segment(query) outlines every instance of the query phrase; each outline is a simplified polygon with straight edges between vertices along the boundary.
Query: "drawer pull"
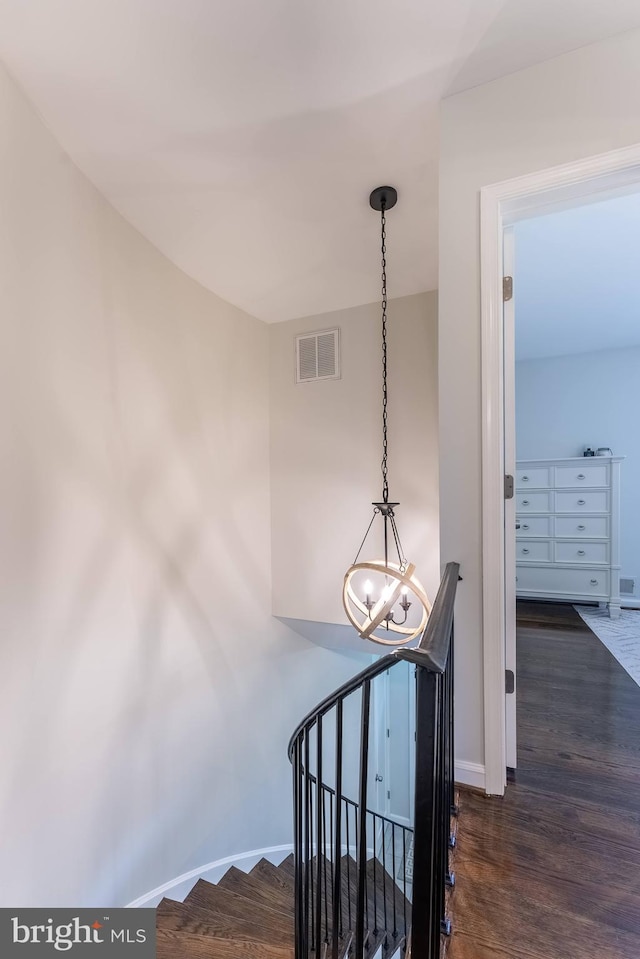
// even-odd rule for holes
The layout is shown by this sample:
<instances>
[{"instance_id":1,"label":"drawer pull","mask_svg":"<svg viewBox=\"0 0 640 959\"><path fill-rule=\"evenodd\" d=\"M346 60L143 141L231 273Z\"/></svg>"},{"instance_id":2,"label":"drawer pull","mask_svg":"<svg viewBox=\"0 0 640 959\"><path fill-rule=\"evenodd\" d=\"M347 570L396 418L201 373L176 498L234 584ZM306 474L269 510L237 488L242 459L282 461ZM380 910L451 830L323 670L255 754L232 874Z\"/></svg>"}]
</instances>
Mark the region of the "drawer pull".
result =
<instances>
[{"instance_id":1,"label":"drawer pull","mask_svg":"<svg viewBox=\"0 0 640 959\"><path fill-rule=\"evenodd\" d=\"M596 579L591 579L590 581L591 585L596 585L598 584L598 580Z\"/></svg>"},{"instance_id":2,"label":"drawer pull","mask_svg":"<svg viewBox=\"0 0 640 959\"><path fill-rule=\"evenodd\" d=\"M524 530L528 530L530 528L528 524L522 524L522 529Z\"/></svg>"},{"instance_id":3,"label":"drawer pull","mask_svg":"<svg viewBox=\"0 0 640 959\"><path fill-rule=\"evenodd\" d=\"M529 477L525 475L522 476L522 481L525 482L529 481Z\"/></svg>"},{"instance_id":4,"label":"drawer pull","mask_svg":"<svg viewBox=\"0 0 640 959\"><path fill-rule=\"evenodd\" d=\"M577 505L582 506L583 504L584 506L586 501L582 499L580 499L577 501Z\"/></svg>"},{"instance_id":5,"label":"drawer pull","mask_svg":"<svg viewBox=\"0 0 640 959\"><path fill-rule=\"evenodd\" d=\"M582 531L583 531L586 529L585 525L581 525L583 524L577 526L577 530Z\"/></svg>"},{"instance_id":6,"label":"drawer pull","mask_svg":"<svg viewBox=\"0 0 640 959\"><path fill-rule=\"evenodd\" d=\"M578 550L577 553L577 555L582 556L586 555L585 550Z\"/></svg>"},{"instance_id":7,"label":"drawer pull","mask_svg":"<svg viewBox=\"0 0 640 959\"><path fill-rule=\"evenodd\" d=\"M577 475L577 479L579 480L583 480L586 478L584 474L581 473Z\"/></svg>"},{"instance_id":8,"label":"drawer pull","mask_svg":"<svg viewBox=\"0 0 640 959\"><path fill-rule=\"evenodd\" d=\"M523 548L522 551L523 554L527 554L529 553L529 549L527 548Z\"/></svg>"},{"instance_id":9,"label":"drawer pull","mask_svg":"<svg viewBox=\"0 0 640 959\"><path fill-rule=\"evenodd\" d=\"M527 500L523 500L522 503L523 506L527 506L530 505L529 501Z\"/></svg>"}]
</instances>

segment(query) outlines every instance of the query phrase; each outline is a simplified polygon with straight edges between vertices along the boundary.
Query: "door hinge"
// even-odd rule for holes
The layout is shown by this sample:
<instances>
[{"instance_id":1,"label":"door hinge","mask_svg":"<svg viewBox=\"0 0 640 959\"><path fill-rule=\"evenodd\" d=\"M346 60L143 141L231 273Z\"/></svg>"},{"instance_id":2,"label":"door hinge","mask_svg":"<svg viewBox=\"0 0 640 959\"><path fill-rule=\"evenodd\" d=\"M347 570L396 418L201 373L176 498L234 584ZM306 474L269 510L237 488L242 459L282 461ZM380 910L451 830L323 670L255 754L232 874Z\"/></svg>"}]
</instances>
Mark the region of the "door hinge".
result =
<instances>
[{"instance_id":1,"label":"door hinge","mask_svg":"<svg viewBox=\"0 0 640 959\"><path fill-rule=\"evenodd\" d=\"M513 295L513 276L503 276L503 301L507 302L512 299Z\"/></svg>"},{"instance_id":2,"label":"door hinge","mask_svg":"<svg viewBox=\"0 0 640 959\"><path fill-rule=\"evenodd\" d=\"M504 499L512 499L514 496L514 480L513 476L509 474L505 474L504 481Z\"/></svg>"},{"instance_id":3,"label":"door hinge","mask_svg":"<svg viewBox=\"0 0 640 959\"><path fill-rule=\"evenodd\" d=\"M514 693L515 689L515 678L513 670L505 669L505 691L508 695Z\"/></svg>"}]
</instances>

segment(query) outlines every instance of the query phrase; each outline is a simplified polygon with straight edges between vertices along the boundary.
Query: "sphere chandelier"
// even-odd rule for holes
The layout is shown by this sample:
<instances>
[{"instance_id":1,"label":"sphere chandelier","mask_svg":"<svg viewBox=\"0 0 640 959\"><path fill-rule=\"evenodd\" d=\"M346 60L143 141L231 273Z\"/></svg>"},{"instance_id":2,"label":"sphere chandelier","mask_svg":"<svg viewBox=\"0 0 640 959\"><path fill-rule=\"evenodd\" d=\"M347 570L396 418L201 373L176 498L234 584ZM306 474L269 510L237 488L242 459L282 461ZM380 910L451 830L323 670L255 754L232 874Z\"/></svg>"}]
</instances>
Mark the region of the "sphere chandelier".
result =
<instances>
[{"instance_id":1,"label":"sphere chandelier","mask_svg":"<svg viewBox=\"0 0 640 959\"><path fill-rule=\"evenodd\" d=\"M383 186L372 191L369 200L370 206L381 214L382 316L382 500L373 504L373 515L354 561L345 574L343 588L343 603L346 615L361 637L383 645L394 646L404 645L419 635L425 627L431 609L431 605L424 589L415 574L415 567L404 555L396 523L394 511L399 502L389 502L388 464L388 446L387 327L386 230L386 211L393 208L397 201L397 192L393 187ZM383 520L384 558L357 562L377 516ZM397 555L397 561L390 559L389 550L391 540ZM420 605L410 615L410 609L416 602Z\"/></svg>"}]
</instances>

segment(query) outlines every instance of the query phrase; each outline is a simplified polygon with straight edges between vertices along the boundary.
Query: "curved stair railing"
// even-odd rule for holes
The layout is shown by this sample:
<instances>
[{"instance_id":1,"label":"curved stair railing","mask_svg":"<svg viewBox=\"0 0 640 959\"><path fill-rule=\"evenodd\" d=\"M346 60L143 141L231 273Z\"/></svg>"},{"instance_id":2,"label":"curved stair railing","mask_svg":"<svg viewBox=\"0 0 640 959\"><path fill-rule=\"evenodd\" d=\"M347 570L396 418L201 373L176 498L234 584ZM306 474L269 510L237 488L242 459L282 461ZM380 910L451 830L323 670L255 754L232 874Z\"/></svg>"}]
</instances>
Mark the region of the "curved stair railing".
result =
<instances>
[{"instance_id":1,"label":"curved stair railing","mask_svg":"<svg viewBox=\"0 0 640 959\"><path fill-rule=\"evenodd\" d=\"M455 882L449 866L449 850L452 844L451 817L457 813L454 800L453 720L453 611L459 572L458 563L447 564L425 631L417 648L399 649L375 662L322 701L298 724L287 749L293 768L294 804L295 959L366 959L403 954L418 959L439 959L442 932L449 934L450 924L445 914L446 888ZM371 778L372 686L377 677L405 661L415 666L416 693L414 822L410 826L375 810L375 784Z\"/></svg>"}]
</instances>

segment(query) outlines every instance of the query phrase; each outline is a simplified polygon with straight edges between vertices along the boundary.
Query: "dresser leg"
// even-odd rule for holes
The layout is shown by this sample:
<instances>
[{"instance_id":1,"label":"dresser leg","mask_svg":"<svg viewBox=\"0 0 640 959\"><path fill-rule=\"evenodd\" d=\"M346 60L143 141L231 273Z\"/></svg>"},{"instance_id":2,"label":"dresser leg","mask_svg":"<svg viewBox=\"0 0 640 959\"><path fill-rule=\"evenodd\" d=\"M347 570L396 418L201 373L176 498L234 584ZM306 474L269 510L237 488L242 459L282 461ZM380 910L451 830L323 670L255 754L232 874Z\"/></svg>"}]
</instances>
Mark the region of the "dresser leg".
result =
<instances>
[{"instance_id":1,"label":"dresser leg","mask_svg":"<svg viewBox=\"0 0 640 959\"><path fill-rule=\"evenodd\" d=\"M616 619L620 617L621 612L621 608L619 604L609 604L609 615L611 619Z\"/></svg>"}]
</instances>

